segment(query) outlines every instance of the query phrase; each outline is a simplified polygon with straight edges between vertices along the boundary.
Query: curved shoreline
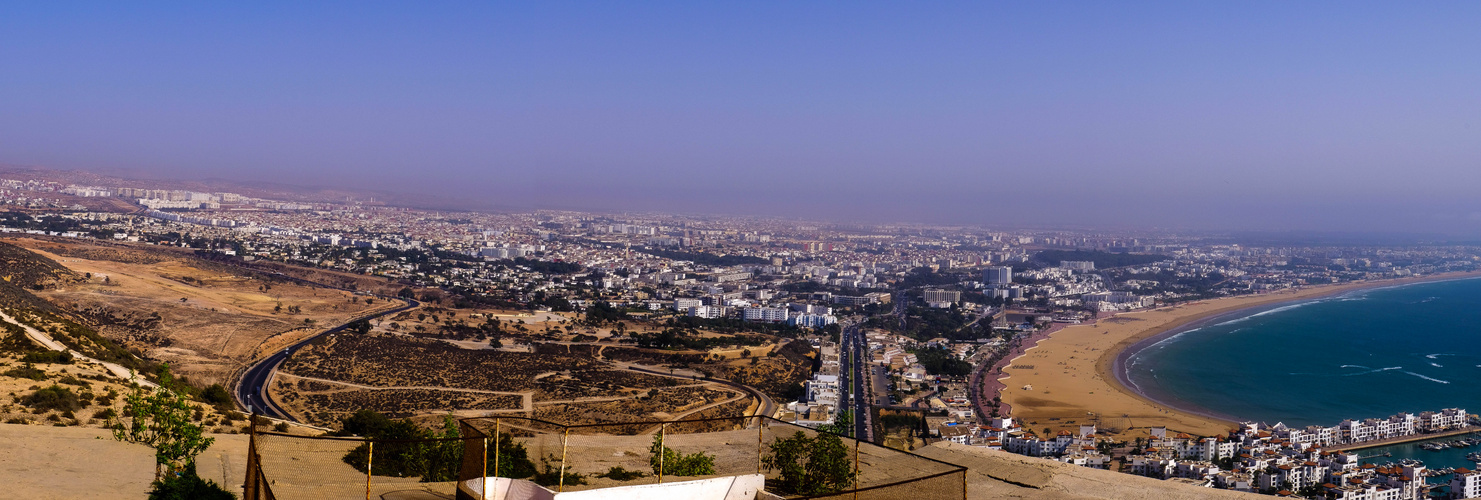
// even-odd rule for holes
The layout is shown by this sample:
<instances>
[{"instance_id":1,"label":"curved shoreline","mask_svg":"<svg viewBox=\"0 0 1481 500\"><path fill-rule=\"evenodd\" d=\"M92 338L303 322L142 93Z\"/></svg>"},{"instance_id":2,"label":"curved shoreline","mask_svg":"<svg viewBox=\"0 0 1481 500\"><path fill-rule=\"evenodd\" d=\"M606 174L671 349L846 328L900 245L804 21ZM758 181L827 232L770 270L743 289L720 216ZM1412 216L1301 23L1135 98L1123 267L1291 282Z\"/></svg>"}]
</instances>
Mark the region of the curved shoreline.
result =
<instances>
[{"instance_id":1,"label":"curved shoreline","mask_svg":"<svg viewBox=\"0 0 1481 500\"><path fill-rule=\"evenodd\" d=\"M1291 305L1323 300L1346 293L1358 291L1407 286L1426 283L1472 279L1481 279L1481 272L1455 272L1431 276L1322 286L1295 291L1291 297L1275 298L1271 300L1219 309L1171 324L1160 325L1121 340L1097 361L1097 371L1103 374L1113 388L1134 398L1196 416L1234 423L1239 421L1238 417L1223 414L1168 395L1150 395L1130 380L1128 361L1139 353L1172 337L1227 320L1240 318Z\"/></svg>"}]
</instances>

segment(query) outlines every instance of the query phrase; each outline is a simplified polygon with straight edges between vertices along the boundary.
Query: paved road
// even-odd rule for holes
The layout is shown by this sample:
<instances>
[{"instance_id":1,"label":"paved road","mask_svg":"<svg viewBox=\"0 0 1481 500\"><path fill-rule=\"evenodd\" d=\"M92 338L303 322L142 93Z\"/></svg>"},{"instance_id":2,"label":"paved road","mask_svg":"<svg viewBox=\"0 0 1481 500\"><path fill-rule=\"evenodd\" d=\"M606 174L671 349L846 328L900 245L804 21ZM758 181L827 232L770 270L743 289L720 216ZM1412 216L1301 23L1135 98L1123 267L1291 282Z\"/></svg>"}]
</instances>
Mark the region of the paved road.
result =
<instances>
[{"instance_id":1,"label":"paved road","mask_svg":"<svg viewBox=\"0 0 1481 500\"><path fill-rule=\"evenodd\" d=\"M844 411L851 412L855 423L854 436L863 441L874 442L871 409L873 396L868 375L870 371L868 347L862 329L855 325L848 325L842 330L840 350L840 372L847 377L847 384L843 396L845 400L841 405Z\"/></svg>"},{"instance_id":2,"label":"paved road","mask_svg":"<svg viewBox=\"0 0 1481 500\"><path fill-rule=\"evenodd\" d=\"M406 304L401 307L378 313L358 317L294 344L257 362L244 371L236 387L235 394L238 404L250 412L254 411L265 416L290 421L297 422L297 420L277 406L265 390L275 371L292 353L308 343L325 335L342 331L355 322L397 313L417 307L421 304L415 300L376 296L383 300L401 300ZM295 278L287 277L296 281L326 288L341 289L336 287L315 283Z\"/></svg>"}]
</instances>

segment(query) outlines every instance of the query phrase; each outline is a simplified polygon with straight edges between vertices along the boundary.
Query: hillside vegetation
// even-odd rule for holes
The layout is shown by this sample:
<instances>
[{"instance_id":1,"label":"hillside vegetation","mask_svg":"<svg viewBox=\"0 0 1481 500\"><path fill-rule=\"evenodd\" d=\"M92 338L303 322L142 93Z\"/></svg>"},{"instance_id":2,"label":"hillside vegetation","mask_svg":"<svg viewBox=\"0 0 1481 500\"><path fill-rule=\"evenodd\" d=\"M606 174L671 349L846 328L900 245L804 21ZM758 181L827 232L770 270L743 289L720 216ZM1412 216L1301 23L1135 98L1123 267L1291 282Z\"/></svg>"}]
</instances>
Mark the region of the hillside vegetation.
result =
<instances>
[{"instance_id":1,"label":"hillside vegetation","mask_svg":"<svg viewBox=\"0 0 1481 500\"><path fill-rule=\"evenodd\" d=\"M36 296L33 292L51 289L83 281L84 277L69 270L53 260L7 243L0 242L0 289L0 308L21 322L44 331L66 346L93 358L147 371L152 368L123 348L100 335L79 318L47 301ZM5 341L0 344L15 352L27 350L18 327L7 328Z\"/></svg>"}]
</instances>

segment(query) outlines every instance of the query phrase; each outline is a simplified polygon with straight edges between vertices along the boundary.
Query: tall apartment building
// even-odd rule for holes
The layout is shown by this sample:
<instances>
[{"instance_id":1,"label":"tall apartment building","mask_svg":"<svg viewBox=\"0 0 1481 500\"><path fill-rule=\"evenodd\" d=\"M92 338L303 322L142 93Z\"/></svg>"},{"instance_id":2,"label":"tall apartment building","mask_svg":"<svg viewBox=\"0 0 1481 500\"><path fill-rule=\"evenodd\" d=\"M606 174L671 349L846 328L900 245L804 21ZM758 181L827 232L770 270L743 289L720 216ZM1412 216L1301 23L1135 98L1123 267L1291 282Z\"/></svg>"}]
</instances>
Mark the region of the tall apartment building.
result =
<instances>
[{"instance_id":1,"label":"tall apartment building","mask_svg":"<svg viewBox=\"0 0 1481 500\"><path fill-rule=\"evenodd\" d=\"M989 267L983 270L983 281L989 285L1004 285L1012 283L1012 267Z\"/></svg>"}]
</instances>

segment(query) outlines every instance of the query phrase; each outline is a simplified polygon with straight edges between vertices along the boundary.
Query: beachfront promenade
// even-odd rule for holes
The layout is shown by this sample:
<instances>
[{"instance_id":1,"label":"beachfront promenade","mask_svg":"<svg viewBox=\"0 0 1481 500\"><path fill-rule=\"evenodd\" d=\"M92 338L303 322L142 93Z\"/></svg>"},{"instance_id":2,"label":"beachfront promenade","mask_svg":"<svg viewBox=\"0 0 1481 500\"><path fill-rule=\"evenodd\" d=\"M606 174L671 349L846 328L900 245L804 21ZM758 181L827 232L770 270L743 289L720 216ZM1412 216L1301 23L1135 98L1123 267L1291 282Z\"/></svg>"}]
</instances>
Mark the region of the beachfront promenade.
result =
<instances>
[{"instance_id":1,"label":"beachfront promenade","mask_svg":"<svg viewBox=\"0 0 1481 500\"><path fill-rule=\"evenodd\" d=\"M1415 434L1340 445L1328 447L1326 451L1337 452L1345 452L1398 444L1465 435L1481 431L1481 426L1469 425L1462 428L1425 434Z\"/></svg>"}]
</instances>

